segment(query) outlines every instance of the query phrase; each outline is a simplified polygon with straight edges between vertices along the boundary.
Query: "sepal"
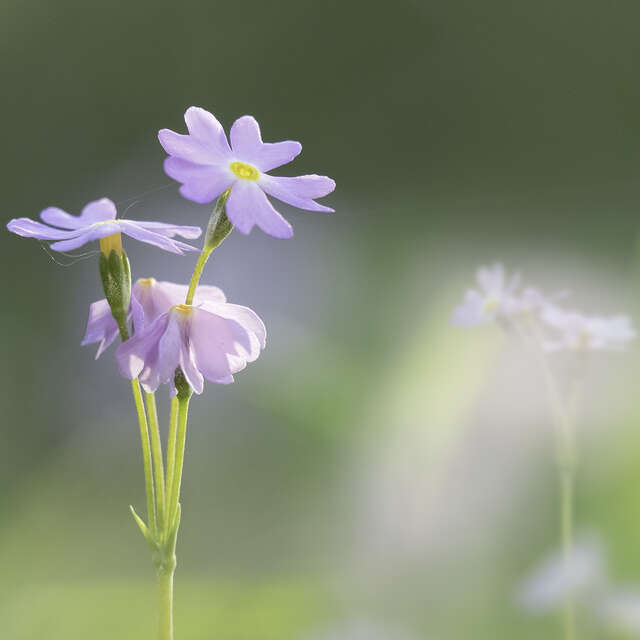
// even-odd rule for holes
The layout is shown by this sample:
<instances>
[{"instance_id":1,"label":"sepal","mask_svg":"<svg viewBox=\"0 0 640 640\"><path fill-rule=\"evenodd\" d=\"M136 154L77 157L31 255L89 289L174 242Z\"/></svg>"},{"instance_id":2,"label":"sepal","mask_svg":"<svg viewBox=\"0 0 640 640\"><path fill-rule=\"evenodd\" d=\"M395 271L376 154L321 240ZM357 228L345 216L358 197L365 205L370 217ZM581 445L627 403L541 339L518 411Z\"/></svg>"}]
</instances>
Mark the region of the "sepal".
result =
<instances>
[{"instance_id":1,"label":"sepal","mask_svg":"<svg viewBox=\"0 0 640 640\"><path fill-rule=\"evenodd\" d=\"M101 253L99 259L99 269L104 292L113 316L117 323L123 340L127 339L128 335L127 320L131 295L131 277L130 264L126 253L112 250L108 257Z\"/></svg>"},{"instance_id":2,"label":"sepal","mask_svg":"<svg viewBox=\"0 0 640 640\"><path fill-rule=\"evenodd\" d=\"M226 216L226 202L230 194L230 190L226 190L217 200L209 220L205 236L203 251L211 252L223 242L233 229L233 225Z\"/></svg>"}]
</instances>

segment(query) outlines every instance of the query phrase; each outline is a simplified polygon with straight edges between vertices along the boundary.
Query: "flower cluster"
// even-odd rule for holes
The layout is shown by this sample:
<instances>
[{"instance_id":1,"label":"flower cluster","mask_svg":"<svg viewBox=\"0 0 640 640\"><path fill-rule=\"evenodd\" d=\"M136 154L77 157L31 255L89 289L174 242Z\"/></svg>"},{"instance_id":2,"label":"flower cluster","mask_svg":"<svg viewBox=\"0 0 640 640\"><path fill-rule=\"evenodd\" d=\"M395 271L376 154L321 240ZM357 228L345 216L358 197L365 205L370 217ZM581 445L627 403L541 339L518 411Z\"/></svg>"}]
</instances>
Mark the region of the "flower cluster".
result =
<instances>
[{"instance_id":1,"label":"flower cluster","mask_svg":"<svg viewBox=\"0 0 640 640\"><path fill-rule=\"evenodd\" d=\"M173 238L197 239L202 233L200 227L118 218L115 204L106 198L87 203L78 217L55 207L48 207L41 212L39 221L24 217L11 220L6 227L17 235L51 242L51 249L61 252L73 250L98 239L102 255L101 272L106 298L93 303L90 308L88 325L82 344L99 343L96 358L120 335L125 340L115 353L120 371L127 378L138 379L147 392L155 391L161 384L169 384L175 394L174 377L178 370L195 393L202 393L204 379L221 384L233 383L233 375L255 360L264 346L266 333L263 322L251 309L227 302L224 293L216 287L200 286L189 296L190 287L147 279L138 279L132 289L128 260L122 249L122 234L179 255L197 248ZM165 162L165 173L182 183L180 191L184 197L201 204L217 198L223 212L222 221L213 215L209 226L218 244L234 227L246 235L255 225L276 238L290 238L293 233L291 226L271 205L265 194L302 209L329 212L334 210L314 201L334 191L335 182L326 176L308 175L293 177L273 176L268 172L293 160L302 150L301 143L293 141L263 143L258 122L251 115L236 119L230 131L230 145L223 127L212 114L202 108L190 107L184 115L189 134L183 135L164 128L158 134L160 142L169 155ZM212 248L208 230L201 259L204 264ZM129 338L129 326L132 321L134 334Z\"/></svg>"},{"instance_id":2,"label":"flower cluster","mask_svg":"<svg viewBox=\"0 0 640 640\"><path fill-rule=\"evenodd\" d=\"M463 301L453 312L453 324L463 327L470 327L495 322L505 327L520 329L528 333L532 330L542 348L550 352L554 351L621 350L637 335L627 315L608 316L589 316L577 311L563 309L558 303L561 294L550 297L543 295L538 289L531 287L521 288L518 273L508 279L502 264L495 264L489 267L480 267L476 273L477 287L467 291Z\"/></svg>"},{"instance_id":3,"label":"flower cluster","mask_svg":"<svg viewBox=\"0 0 640 640\"><path fill-rule=\"evenodd\" d=\"M255 226L278 239L293 236L291 225L273 208L266 194L301 209L329 212L333 210L314 201L334 190L335 182L326 176L277 177L268 172L291 161L303 149L298 142L263 143L257 120L247 115L236 120L230 131L231 144L216 117L201 108L190 107L184 115L189 134L182 135L163 128L158 137L169 156L165 161L165 172L182 183L180 191L185 198L201 203L216 201L208 221L203 245L188 286L143 277L132 284L130 261L121 244L123 235L179 255L198 249L174 238L196 239L203 233L200 227L118 218L115 203L105 198L88 203L77 217L53 206L40 213L41 221L23 217L11 220L6 227L15 234L49 242L53 251L66 252L98 240L100 247L98 265L105 297L91 304L83 345L98 343L96 359L119 337L123 340L114 353L121 375L130 380L140 433L145 481L146 523L131 505L132 516L150 547L159 585L159 637L173 638L173 576L176 565L176 545L181 516L180 492L185 450L189 402L193 394L202 394L205 379L218 385L234 382L234 375L258 358L266 342L266 327L258 315L247 307L230 303L220 288L199 283L209 257L235 227L245 235ZM160 385L168 385L172 397L167 433L165 458L155 395Z\"/></svg>"}]
</instances>

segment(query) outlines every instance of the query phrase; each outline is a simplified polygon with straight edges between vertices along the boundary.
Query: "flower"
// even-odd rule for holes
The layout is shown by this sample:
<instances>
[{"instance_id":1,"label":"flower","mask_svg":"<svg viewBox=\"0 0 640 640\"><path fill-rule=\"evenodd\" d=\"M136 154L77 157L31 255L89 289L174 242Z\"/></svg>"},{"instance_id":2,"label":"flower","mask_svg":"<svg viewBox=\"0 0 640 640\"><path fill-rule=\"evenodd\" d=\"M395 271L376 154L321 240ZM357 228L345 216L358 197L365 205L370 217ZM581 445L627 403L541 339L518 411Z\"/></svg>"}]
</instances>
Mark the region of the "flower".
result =
<instances>
[{"instance_id":1,"label":"flower","mask_svg":"<svg viewBox=\"0 0 640 640\"><path fill-rule=\"evenodd\" d=\"M619 315L607 317L594 316L590 317L575 311L567 311L548 304L541 314L541 319L554 334L554 338L545 342L544 348L548 351L568 350L572 351L591 350L623 350L629 341L636 337L636 333L632 326L630 317L623 315Z\"/></svg>"},{"instance_id":2,"label":"flower","mask_svg":"<svg viewBox=\"0 0 640 640\"><path fill-rule=\"evenodd\" d=\"M316 203L313 199L325 196L334 190L335 182L326 176L308 175L293 177L272 176L267 172L292 161L301 151L301 144L292 140L266 144L262 141L259 125L253 117L246 115L236 120L230 130L231 148L222 126L212 114L202 108L189 107L184 115L189 134L182 135L168 129L160 130L158 136L161 144L170 157L165 160L164 169L169 176L182 183L180 192L186 198L199 203L211 202L231 187L231 192L226 203L227 216L238 230L247 235L255 224L269 235L279 238L290 238L293 234L292 226L272 207L265 193L295 207L312 211L334 212L331 208Z\"/></svg>"},{"instance_id":3,"label":"flower","mask_svg":"<svg viewBox=\"0 0 640 640\"><path fill-rule=\"evenodd\" d=\"M574 595L584 601L596 594L607 583L606 568L602 548L596 539L588 537L577 542L569 558L565 559L560 551L547 557L522 584L518 593L518 601L526 609L532 612L545 612L560 606L568 595Z\"/></svg>"},{"instance_id":4,"label":"flower","mask_svg":"<svg viewBox=\"0 0 640 640\"><path fill-rule=\"evenodd\" d=\"M188 286L162 281L158 282L153 278L140 278L134 283L131 293L131 304L127 320L133 318L135 331L139 332L163 313L167 312L171 306L180 304L186 298ZM85 335L81 343L82 346L96 342L100 343L96 355L96 359L108 348L118 335L119 329L106 299L102 299L91 304ZM224 293L217 287L200 284L196 291L195 302L198 303L207 300L225 301Z\"/></svg>"},{"instance_id":5,"label":"flower","mask_svg":"<svg viewBox=\"0 0 640 640\"><path fill-rule=\"evenodd\" d=\"M130 379L138 377L146 392L153 392L163 383L171 384L174 395L176 391L173 381L176 369L180 367L189 386L198 394L202 392L204 379L221 384L233 383L233 374L245 368L246 364L256 360L265 344L266 332L263 322L251 309L226 302L223 292L215 287L199 287L193 305L173 304L150 321L152 314L144 314L145 308L160 311L162 305L173 301L179 286L168 283L157 283L161 287L156 291L147 291L147 298L139 291L131 298L136 330L134 336L119 346L115 353L122 375ZM144 325L140 330L140 308L136 310L134 304L142 308Z\"/></svg>"},{"instance_id":6,"label":"flower","mask_svg":"<svg viewBox=\"0 0 640 640\"><path fill-rule=\"evenodd\" d=\"M119 332L119 328L113 316L107 299L103 299L90 304L89 316L86 331L80 346L84 346L92 343L99 342L98 349L95 358L98 359L103 352L109 347L116 338Z\"/></svg>"},{"instance_id":7,"label":"flower","mask_svg":"<svg viewBox=\"0 0 640 640\"><path fill-rule=\"evenodd\" d=\"M103 251L108 254L111 248L121 252L120 233L173 253L181 254L185 251L197 251L191 245L172 239L176 235L189 239L197 238L202 234L199 227L175 225L159 222L116 219L117 211L114 203L106 197L89 203L84 207L80 216L74 216L56 207L48 207L41 212L40 217L46 224L27 218L12 219L6 226L10 231L24 237L31 237L43 240L55 240L49 247L60 252L76 249L90 241L100 239Z\"/></svg>"},{"instance_id":8,"label":"flower","mask_svg":"<svg viewBox=\"0 0 640 640\"><path fill-rule=\"evenodd\" d=\"M507 281L503 264L496 263L490 267L480 267L476 273L476 279L479 286L478 289L471 289L466 292L463 302L454 311L452 321L454 325L468 327L484 324L513 315L523 310L523 301L518 298L515 293L519 285L520 278L517 273Z\"/></svg>"}]
</instances>

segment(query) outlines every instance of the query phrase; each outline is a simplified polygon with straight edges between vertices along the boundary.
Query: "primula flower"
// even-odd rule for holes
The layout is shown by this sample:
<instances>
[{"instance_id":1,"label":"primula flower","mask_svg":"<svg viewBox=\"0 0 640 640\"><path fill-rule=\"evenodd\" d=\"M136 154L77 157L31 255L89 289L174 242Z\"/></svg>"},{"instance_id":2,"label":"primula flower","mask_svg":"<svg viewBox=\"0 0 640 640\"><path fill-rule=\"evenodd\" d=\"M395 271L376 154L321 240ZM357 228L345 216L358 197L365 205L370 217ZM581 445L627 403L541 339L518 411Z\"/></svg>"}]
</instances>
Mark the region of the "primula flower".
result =
<instances>
[{"instance_id":1,"label":"primula flower","mask_svg":"<svg viewBox=\"0 0 640 640\"><path fill-rule=\"evenodd\" d=\"M169 282L157 281L153 278L141 278L134 283L131 293L131 302L128 320L133 317L135 331L139 332L163 313L167 312L171 306L180 304L186 298L188 286ZM100 343L96 355L96 359L109 347L118 335L119 330L106 299L102 299L91 304L86 331L81 346L97 342ZM218 287L204 285L200 285L197 289L194 302L198 304L207 300L211 300L225 302L225 295Z\"/></svg>"},{"instance_id":2,"label":"primula flower","mask_svg":"<svg viewBox=\"0 0 640 640\"><path fill-rule=\"evenodd\" d=\"M175 304L148 323L145 316L143 329L139 330L135 318L139 311L133 309L136 332L134 336L119 346L115 354L122 374L129 379L138 378L146 392L155 391L162 383L170 383L174 395L176 391L173 381L176 369L180 367L188 384L198 394L202 392L204 379L221 384L233 383L233 374L245 368L247 363L255 361L265 344L266 332L263 322L252 310L242 306L227 303L222 291L214 287L200 287L193 305ZM134 298L144 311L145 306L160 309L160 305L173 298L169 288L165 287L154 293L150 293L146 301L139 291Z\"/></svg>"},{"instance_id":3,"label":"primula flower","mask_svg":"<svg viewBox=\"0 0 640 640\"><path fill-rule=\"evenodd\" d=\"M170 157L165 160L164 169L169 176L182 183L180 191L184 197L199 203L211 202L231 187L231 192L226 203L227 217L239 231L247 235L255 224L268 234L278 238L290 238L293 234L292 226L272 207L265 193L295 207L312 211L333 212L331 208L316 203L313 199L325 196L334 190L335 182L326 176L308 175L293 177L272 176L267 172L292 161L302 150L300 142L288 141L267 144L262 141L259 125L253 117L246 115L236 120L230 129L230 147L223 128L214 116L202 108L190 107L184 115L189 134L183 135L164 128L159 133L159 141Z\"/></svg>"},{"instance_id":4,"label":"primula flower","mask_svg":"<svg viewBox=\"0 0 640 640\"><path fill-rule=\"evenodd\" d=\"M628 316L622 315L607 317L590 317L574 311L566 311L550 304L542 312L541 319L554 333L556 337L545 342L544 348L549 351L569 350L573 351L588 350L622 350L626 347L627 343L636 337L636 333Z\"/></svg>"},{"instance_id":5,"label":"primula flower","mask_svg":"<svg viewBox=\"0 0 640 640\"><path fill-rule=\"evenodd\" d=\"M452 322L458 326L469 327L484 324L516 314L523 310L523 302L515 295L520 279L518 273L507 280L503 264L496 263L490 267L480 267L476 273L478 288L467 290L463 302L454 310Z\"/></svg>"},{"instance_id":6,"label":"primula flower","mask_svg":"<svg viewBox=\"0 0 640 640\"><path fill-rule=\"evenodd\" d=\"M55 241L50 245L51 249L61 252L76 249L89 242L100 239L106 246L121 251L120 233L122 233L142 242L153 245L170 252L180 254L186 251L195 251L199 249L171 238L177 235L189 239L198 238L201 234L200 227L175 225L159 222L116 219L117 211L114 203L106 197L89 203L84 207L80 216L74 216L56 207L49 207L41 212L40 216L44 223L27 218L12 219L7 225L8 229L20 236Z\"/></svg>"}]
</instances>

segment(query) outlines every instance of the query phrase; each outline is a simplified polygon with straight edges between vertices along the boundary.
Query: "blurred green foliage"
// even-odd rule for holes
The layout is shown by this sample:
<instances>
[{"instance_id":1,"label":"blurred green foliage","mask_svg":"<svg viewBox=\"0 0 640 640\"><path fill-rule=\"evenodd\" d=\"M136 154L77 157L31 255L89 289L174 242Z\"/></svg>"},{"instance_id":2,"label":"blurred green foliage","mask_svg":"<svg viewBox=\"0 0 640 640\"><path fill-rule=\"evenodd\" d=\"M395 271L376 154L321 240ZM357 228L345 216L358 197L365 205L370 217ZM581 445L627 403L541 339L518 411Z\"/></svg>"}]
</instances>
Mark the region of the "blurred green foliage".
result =
<instances>
[{"instance_id":1,"label":"blurred green foliage","mask_svg":"<svg viewBox=\"0 0 640 640\"><path fill-rule=\"evenodd\" d=\"M185 481L185 512L177 586L177 626L179 639L298 639L357 610L386 617L426 638L549 638L558 629L555 619L530 619L513 606L513 587L535 560L555 545L555 487L551 466L538 468L524 501L496 523L491 542L480 542L473 530L455 541L462 545L428 566L399 567L379 581L345 560L367 540L353 540L359 514L348 497L354 459L419 415L417 397L436 403L423 429L436 433L440 419L484 387L481 373L494 374L492 349L472 353L473 338L461 338L447 327L449 310L476 264L499 258L534 269L546 262L560 270L541 284L552 290L571 285L570 277L583 264L599 277L600 304L632 294L640 195L638 184L640 105L637 34L640 4L627 0L615 3L406 0L397 3L356 0L135 1L7 0L0 5L0 51L3 209L6 217L31 216L52 204L77 212L87 200L108 195L135 216L205 224L207 209L183 202L161 169L163 154L154 136L160 127L182 129L182 113L191 103L209 108L227 125L246 112L259 118L265 140L300 139L305 150L290 171L326 173L337 180L333 217L284 210L296 229L295 240L281 244L255 232L248 238L232 236L220 249L206 277L224 286L231 300L255 306L271 329L266 355L230 388L212 388L194 404ZM142 478L128 391L116 376L110 354L94 364L90 350L79 348L88 303L101 296L95 259L58 267L36 243L1 233L2 455L0 467L0 637L9 640L150 637L152 568L126 508L142 502ZM639 496L637 407L619 409L603 442L585 442L578 495L578 520L596 525L610 547L612 572L631 582L640 574L639 530L634 515ZM135 274L185 280L193 264L138 248L130 252ZM377 420L384 407L394 403L402 418ZM431 392L421 394L421 365ZM453 431L434 442L456 443ZM626 364L625 381L637 379Z\"/></svg>"}]
</instances>

